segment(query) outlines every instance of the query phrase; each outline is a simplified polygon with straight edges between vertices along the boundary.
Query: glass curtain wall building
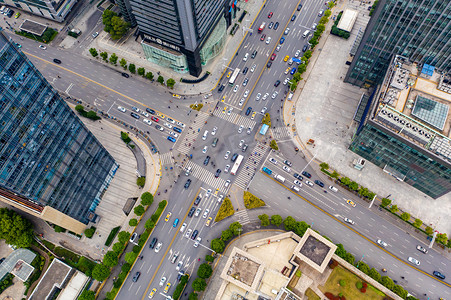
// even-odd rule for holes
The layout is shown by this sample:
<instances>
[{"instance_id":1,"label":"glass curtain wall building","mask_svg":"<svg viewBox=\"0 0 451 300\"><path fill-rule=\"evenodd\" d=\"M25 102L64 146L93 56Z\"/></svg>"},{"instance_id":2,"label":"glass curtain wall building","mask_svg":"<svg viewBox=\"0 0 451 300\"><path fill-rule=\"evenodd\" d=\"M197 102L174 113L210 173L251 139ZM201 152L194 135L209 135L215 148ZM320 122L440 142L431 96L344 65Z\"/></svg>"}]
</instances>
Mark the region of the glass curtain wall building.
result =
<instances>
[{"instance_id":1,"label":"glass curtain wall building","mask_svg":"<svg viewBox=\"0 0 451 300\"><path fill-rule=\"evenodd\" d=\"M84 224L96 219L95 211L118 168L114 159L87 128L28 59L0 29L0 194L0 198L6 202L13 203L39 214L47 206L52 208Z\"/></svg>"},{"instance_id":2,"label":"glass curtain wall building","mask_svg":"<svg viewBox=\"0 0 451 300\"><path fill-rule=\"evenodd\" d=\"M406 57L412 62L432 65L438 70L448 74L451 70L451 0L429 0L425 1L415 0L380 0L369 23L346 76L344 81L359 86L368 87L380 83L391 60L396 54Z\"/></svg>"}]
</instances>

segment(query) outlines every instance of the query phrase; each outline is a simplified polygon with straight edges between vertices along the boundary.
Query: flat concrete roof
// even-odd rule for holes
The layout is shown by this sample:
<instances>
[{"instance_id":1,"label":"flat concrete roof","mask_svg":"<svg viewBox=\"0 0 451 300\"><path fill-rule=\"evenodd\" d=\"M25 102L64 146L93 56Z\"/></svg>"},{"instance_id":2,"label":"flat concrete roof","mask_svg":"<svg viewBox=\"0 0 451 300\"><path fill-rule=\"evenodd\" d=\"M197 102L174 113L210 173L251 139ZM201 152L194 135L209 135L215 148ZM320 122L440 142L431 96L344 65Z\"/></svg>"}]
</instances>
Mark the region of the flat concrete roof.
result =
<instances>
[{"instance_id":1,"label":"flat concrete roof","mask_svg":"<svg viewBox=\"0 0 451 300\"><path fill-rule=\"evenodd\" d=\"M352 29L354 25L358 15L358 12L355 10L350 9L346 9L343 13L337 26L337 28L338 28L347 32L351 32Z\"/></svg>"},{"instance_id":2,"label":"flat concrete roof","mask_svg":"<svg viewBox=\"0 0 451 300\"><path fill-rule=\"evenodd\" d=\"M44 33L48 26L28 19L25 19L23 23L21 24L19 28L24 31L30 33L34 34L38 36L42 36L43 32Z\"/></svg>"},{"instance_id":3,"label":"flat concrete roof","mask_svg":"<svg viewBox=\"0 0 451 300\"><path fill-rule=\"evenodd\" d=\"M50 265L34 290L29 299L36 299L34 300L46 299L57 289L63 289L64 283L71 273L72 267L59 260L55 258Z\"/></svg>"},{"instance_id":4,"label":"flat concrete roof","mask_svg":"<svg viewBox=\"0 0 451 300\"><path fill-rule=\"evenodd\" d=\"M23 282L26 281L33 271L34 271L34 267L31 266L31 262L33 261L36 256L36 254L31 251L27 249L20 248L13 251L5 260L0 266L0 278L3 278L7 273L11 273Z\"/></svg>"}]
</instances>

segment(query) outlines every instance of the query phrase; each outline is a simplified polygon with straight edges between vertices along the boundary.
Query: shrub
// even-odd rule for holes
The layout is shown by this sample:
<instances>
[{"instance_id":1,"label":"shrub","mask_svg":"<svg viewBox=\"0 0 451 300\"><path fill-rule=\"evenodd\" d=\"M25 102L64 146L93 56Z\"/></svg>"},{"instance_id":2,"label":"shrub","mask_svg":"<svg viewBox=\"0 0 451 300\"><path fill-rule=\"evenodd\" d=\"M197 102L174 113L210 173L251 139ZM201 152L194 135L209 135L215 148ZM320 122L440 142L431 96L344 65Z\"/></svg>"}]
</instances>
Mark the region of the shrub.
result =
<instances>
[{"instance_id":1,"label":"shrub","mask_svg":"<svg viewBox=\"0 0 451 300\"><path fill-rule=\"evenodd\" d=\"M134 219L130 219L129 224L129 225L133 227L137 226L138 222L137 219L133 218Z\"/></svg>"},{"instance_id":2,"label":"shrub","mask_svg":"<svg viewBox=\"0 0 451 300\"><path fill-rule=\"evenodd\" d=\"M225 198L219 209L215 219L215 222L218 222L234 214L234 209L230 199L226 198Z\"/></svg>"},{"instance_id":3,"label":"shrub","mask_svg":"<svg viewBox=\"0 0 451 300\"><path fill-rule=\"evenodd\" d=\"M203 105L204 104L199 103L197 104L192 104L191 103L190 108L194 110L199 111L202 109Z\"/></svg>"},{"instance_id":4,"label":"shrub","mask_svg":"<svg viewBox=\"0 0 451 300\"><path fill-rule=\"evenodd\" d=\"M152 80L154 77L153 73L151 72L147 72L145 76L148 80Z\"/></svg>"},{"instance_id":5,"label":"shrub","mask_svg":"<svg viewBox=\"0 0 451 300\"><path fill-rule=\"evenodd\" d=\"M366 282L363 282L362 286L366 289L367 287L368 286Z\"/></svg>"},{"instance_id":6,"label":"shrub","mask_svg":"<svg viewBox=\"0 0 451 300\"><path fill-rule=\"evenodd\" d=\"M342 279L340 280L339 281L340 286L344 286L342 287L346 286L346 281Z\"/></svg>"},{"instance_id":7,"label":"shrub","mask_svg":"<svg viewBox=\"0 0 451 300\"><path fill-rule=\"evenodd\" d=\"M164 85L164 80L163 76L159 75L161 76L158 76L157 81L158 82L163 85Z\"/></svg>"},{"instance_id":8,"label":"shrub","mask_svg":"<svg viewBox=\"0 0 451 300\"><path fill-rule=\"evenodd\" d=\"M297 270L295 274L297 277L301 277L302 273L300 270Z\"/></svg>"},{"instance_id":9,"label":"shrub","mask_svg":"<svg viewBox=\"0 0 451 300\"><path fill-rule=\"evenodd\" d=\"M399 210L397 206L398 205L392 205L390 209L391 212L394 213L398 212Z\"/></svg>"},{"instance_id":10,"label":"shrub","mask_svg":"<svg viewBox=\"0 0 451 300\"><path fill-rule=\"evenodd\" d=\"M122 132L121 130L121 139L127 144L131 142L131 140L126 132Z\"/></svg>"},{"instance_id":11,"label":"shrub","mask_svg":"<svg viewBox=\"0 0 451 300\"><path fill-rule=\"evenodd\" d=\"M54 231L58 233L66 232L66 229L61 227L57 225L54 226Z\"/></svg>"},{"instance_id":12,"label":"shrub","mask_svg":"<svg viewBox=\"0 0 451 300\"><path fill-rule=\"evenodd\" d=\"M264 214L260 215L257 217L261 220L261 224L262 226L266 226L270 225L270 223L268 215Z\"/></svg>"},{"instance_id":13,"label":"shrub","mask_svg":"<svg viewBox=\"0 0 451 300\"><path fill-rule=\"evenodd\" d=\"M421 220L417 218L417 220L416 218L413 224L414 227L419 228L420 228L423 223L422 220Z\"/></svg>"},{"instance_id":14,"label":"shrub","mask_svg":"<svg viewBox=\"0 0 451 300\"><path fill-rule=\"evenodd\" d=\"M282 225L283 220L281 216L279 215L272 215L271 218L271 224L272 224L276 226L280 226L281 223Z\"/></svg>"},{"instance_id":15,"label":"shrub","mask_svg":"<svg viewBox=\"0 0 451 300\"><path fill-rule=\"evenodd\" d=\"M327 163L323 162L319 165L321 169L328 170L329 169L329 165Z\"/></svg>"},{"instance_id":16,"label":"shrub","mask_svg":"<svg viewBox=\"0 0 451 300\"><path fill-rule=\"evenodd\" d=\"M332 269L333 269L338 266L338 262L335 260L331 260L329 267Z\"/></svg>"},{"instance_id":17,"label":"shrub","mask_svg":"<svg viewBox=\"0 0 451 300\"><path fill-rule=\"evenodd\" d=\"M137 185L142 188L143 186L144 188L145 182L146 181L144 176L140 176L142 177L137 178Z\"/></svg>"},{"instance_id":18,"label":"shrub","mask_svg":"<svg viewBox=\"0 0 451 300\"><path fill-rule=\"evenodd\" d=\"M267 125L270 127L271 127L271 121L270 114L268 113L266 113L262 120L262 124L266 124Z\"/></svg>"},{"instance_id":19,"label":"shrub","mask_svg":"<svg viewBox=\"0 0 451 300\"><path fill-rule=\"evenodd\" d=\"M213 262L214 261L214 257L210 255L206 255L205 260L208 262Z\"/></svg>"},{"instance_id":20,"label":"shrub","mask_svg":"<svg viewBox=\"0 0 451 300\"><path fill-rule=\"evenodd\" d=\"M361 293L366 293L366 288L361 287L363 288L360 289Z\"/></svg>"},{"instance_id":21,"label":"shrub","mask_svg":"<svg viewBox=\"0 0 451 300\"><path fill-rule=\"evenodd\" d=\"M382 198L382 202L381 206L384 207L386 207L391 204L391 200L386 198Z\"/></svg>"},{"instance_id":22,"label":"shrub","mask_svg":"<svg viewBox=\"0 0 451 300\"><path fill-rule=\"evenodd\" d=\"M120 229L120 226L113 228L110 233L105 243L106 246L110 246L116 235Z\"/></svg>"},{"instance_id":23,"label":"shrub","mask_svg":"<svg viewBox=\"0 0 451 300\"><path fill-rule=\"evenodd\" d=\"M363 286L362 282L358 281L357 283L356 281L356 288L360 290Z\"/></svg>"},{"instance_id":24,"label":"shrub","mask_svg":"<svg viewBox=\"0 0 451 300\"><path fill-rule=\"evenodd\" d=\"M427 226L425 230L426 234L431 235L433 233L433 229L429 226Z\"/></svg>"},{"instance_id":25,"label":"shrub","mask_svg":"<svg viewBox=\"0 0 451 300\"><path fill-rule=\"evenodd\" d=\"M255 196L251 193L247 191L244 191L243 200L244 198L244 204L247 209L257 208L263 206L265 206L265 202Z\"/></svg>"},{"instance_id":26,"label":"shrub","mask_svg":"<svg viewBox=\"0 0 451 300\"><path fill-rule=\"evenodd\" d=\"M401 219L407 222L410 218L410 214L406 212L404 212L403 214L402 212Z\"/></svg>"},{"instance_id":27,"label":"shrub","mask_svg":"<svg viewBox=\"0 0 451 300\"><path fill-rule=\"evenodd\" d=\"M270 144L270 148L275 150L279 150L279 148L276 141L275 140L271 140Z\"/></svg>"},{"instance_id":28,"label":"shrub","mask_svg":"<svg viewBox=\"0 0 451 300\"><path fill-rule=\"evenodd\" d=\"M87 238L92 238L96 230L96 227L92 226L91 227L91 228L85 230L84 233Z\"/></svg>"},{"instance_id":29,"label":"shrub","mask_svg":"<svg viewBox=\"0 0 451 300\"><path fill-rule=\"evenodd\" d=\"M142 216L144 214L145 210L143 206L141 205L139 205L134 208L134 213L138 216Z\"/></svg>"}]
</instances>

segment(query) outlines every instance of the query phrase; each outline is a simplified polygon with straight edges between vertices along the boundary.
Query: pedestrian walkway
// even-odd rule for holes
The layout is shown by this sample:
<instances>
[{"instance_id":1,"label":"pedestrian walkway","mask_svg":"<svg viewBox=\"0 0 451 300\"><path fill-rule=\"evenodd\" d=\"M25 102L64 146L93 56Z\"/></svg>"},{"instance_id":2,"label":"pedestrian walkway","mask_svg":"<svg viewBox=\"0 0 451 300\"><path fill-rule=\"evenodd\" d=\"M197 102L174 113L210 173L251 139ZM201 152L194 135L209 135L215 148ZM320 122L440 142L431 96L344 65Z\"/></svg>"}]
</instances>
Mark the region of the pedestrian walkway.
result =
<instances>
[{"instance_id":1,"label":"pedestrian walkway","mask_svg":"<svg viewBox=\"0 0 451 300\"><path fill-rule=\"evenodd\" d=\"M268 148L268 146L260 142L259 141L252 151L250 156L248 158L245 163L242 167L234 183L237 186L243 189L246 189L253 177L256 171Z\"/></svg>"},{"instance_id":2,"label":"pedestrian walkway","mask_svg":"<svg viewBox=\"0 0 451 300\"><path fill-rule=\"evenodd\" d=\"M288 127L284 126L280 127L278 127L271 130L272 132L273 137L278 141L286 138L290 138L291 139L292 137Z\"/></svg>"},{"instance_id":3,"label":"pedestrian walkway","mask_svg":"<svg viewBox=\"0 0 451 300\"><path fill-rule=\"evenodd\" d=\"M191 175L195 177L213 188L213 190L219 189L222 193L225 193L227 189L224 187L225 181L224 179L220 178L215 178L213 172L207 170L202 166L199 165L195 163L190 160L188 160L188 161L184 166L185 169L191 167Z\"/></svg>"},{"instance_id":4,"label":"pedestrian walkway","mask_svg":"<svg viewBox=\"0 0 451 300\"><path fill-rule=\"evenodd\" d=\"M174 163L174 159L172 151L162 154L161 153L159 159L160 157L161 164L162 166L167 165L173 165Z\"/></svg>"},{"instance_id":5,"label":"pedestrian walkway","mask_svg":"<svg viewBox=\"0 0 451 300\"><path fill-rule=\"evenodd\" d=\"M182 131L187 134L183 135L183 133L179 138L177 142L178 142L178 146L177 150L182 153L184 154L188 154L189 153L194 142L199 134L200 130L205 124L205 123L209 117L209 115L201 112L199 112L196 117L194 121L191 124L192 126L184 129L186 130Z\"/></svg>"},{"instance_id":6,"label":"pedestrian walkway","mask_svg":"<svg viewBox=\"0 0 451 300\"><path fill-rule=\"evenodd\" d=\"M234 217L241 225L246 225L244 224L250 223L250 220L246 209L245 209L237 212L235 212Z\"/></svg>"},{"instance_id":7,"label":"pedestrian walkway","mask_svg":"<svg viewBox=\"0 0 451 300\"><path fill-rule=\"evenodd\" d=\"M233 112L229 115L218 108L214 110L213 115L220 118L232 123L239 125L243 125L246 130L248 127L252 128L255 126L256 122L247 117Z\"/></svg>"}]
</instances>

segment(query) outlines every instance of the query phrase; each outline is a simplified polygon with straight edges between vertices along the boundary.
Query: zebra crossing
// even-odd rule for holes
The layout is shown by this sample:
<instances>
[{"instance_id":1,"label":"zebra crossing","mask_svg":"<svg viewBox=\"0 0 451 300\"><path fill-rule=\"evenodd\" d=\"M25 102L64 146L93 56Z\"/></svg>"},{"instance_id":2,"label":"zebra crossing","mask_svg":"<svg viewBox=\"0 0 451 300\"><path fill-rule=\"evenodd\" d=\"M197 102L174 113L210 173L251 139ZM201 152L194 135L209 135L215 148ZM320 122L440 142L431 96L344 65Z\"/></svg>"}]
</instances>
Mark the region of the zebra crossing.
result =
<instances>
[{"instance_id":1,"label":"zebra crossing","mask_svg":"<svg viewBox=\"0 0 451 300\"><path fill-rule=\"evenodd\" d=\"M179 144L177 150L182 153L184 154L188 154L189 153L194 141L197 137L198 136L200 131L199 130L204 126L206 121L209 117L209 115L201 112L198 112L198 114L194 121L194 122L191 123L191 127L189 128L185 128L183 132L187 132L187 134L178 138L180 139L178 140Z\"/></svg>"},{"instance_id":2,"label":"zebra crossing","mask_svg":"<svg viewBox=\"0 0 451 300\"><path fill-rule=\"evenodd\" d=\"M213 188L213 191L217 189L222 193L226 193L227 189L224 186L226 180L225 180L221 178L215 178L213 172L207 170L202 166L196 164L190 160L184 165L184 169L191 167L191 175L195 177Z\"/></svg>"},{"instance_id":3,"label":"zebra crossing","mask_svg":"<svg viewBox=\"0 0 451 300\"><path fill-rule=\"evenodd\" d=\"M172 165L174 164L174 160L172 151L162 154L160 154L159 159L160 157L161 164L162 166L167 165Z\"/></svg>"},{"instance_id":4,"label":"zebra crossing","mask_svg":"<svg viewBox=\"0 0 451 300\"><path fill-rule=\"evenodd\" d=\"M273 136L276 140L280 140L286 138L291 138L292 136L288 127L282 126L283 127L278 127L274 129L271 130Z\"/></svg>"},{"instance_id":5,"label":"zebra crossing","mask_svg":"<svg viewBox=\"0 0 451 300\"><path fill-rule=\"evenodd\" d=\"M254 175L261 160L263 159L268 148L268 146L260 142L259 141L252 151L250 155L243 166L241 166L241 169L234 182L234 184L243 189L246 189L249 183L252 179Z\"/></svg>"},{"instance_id":6,"label":"zebra crossing","mask_svg":"<svg viewBox=\"0 0 451 300\"><path fill-rule=\"evenodd\" d=\"M241 225L246 225L244 224L250 223L249 214L248 216L247 209L245 209L234 213L234 216Z\"/></svg>"},{"instance_id":7,"label":"zebra crossing","mask_svg":"<svg viewBox=\"0 0 451 300\"><path fill-rule=\"evenodd\" d=\"M254 129L256 122L247 117L241 115L233 112L229 115L227 113L223 113L223 111L219 109L215 109L213 113L214 116L218 117L227 121L238 125L242 125L246 128L250 127Z\"/></svg>"}]
</instances>

